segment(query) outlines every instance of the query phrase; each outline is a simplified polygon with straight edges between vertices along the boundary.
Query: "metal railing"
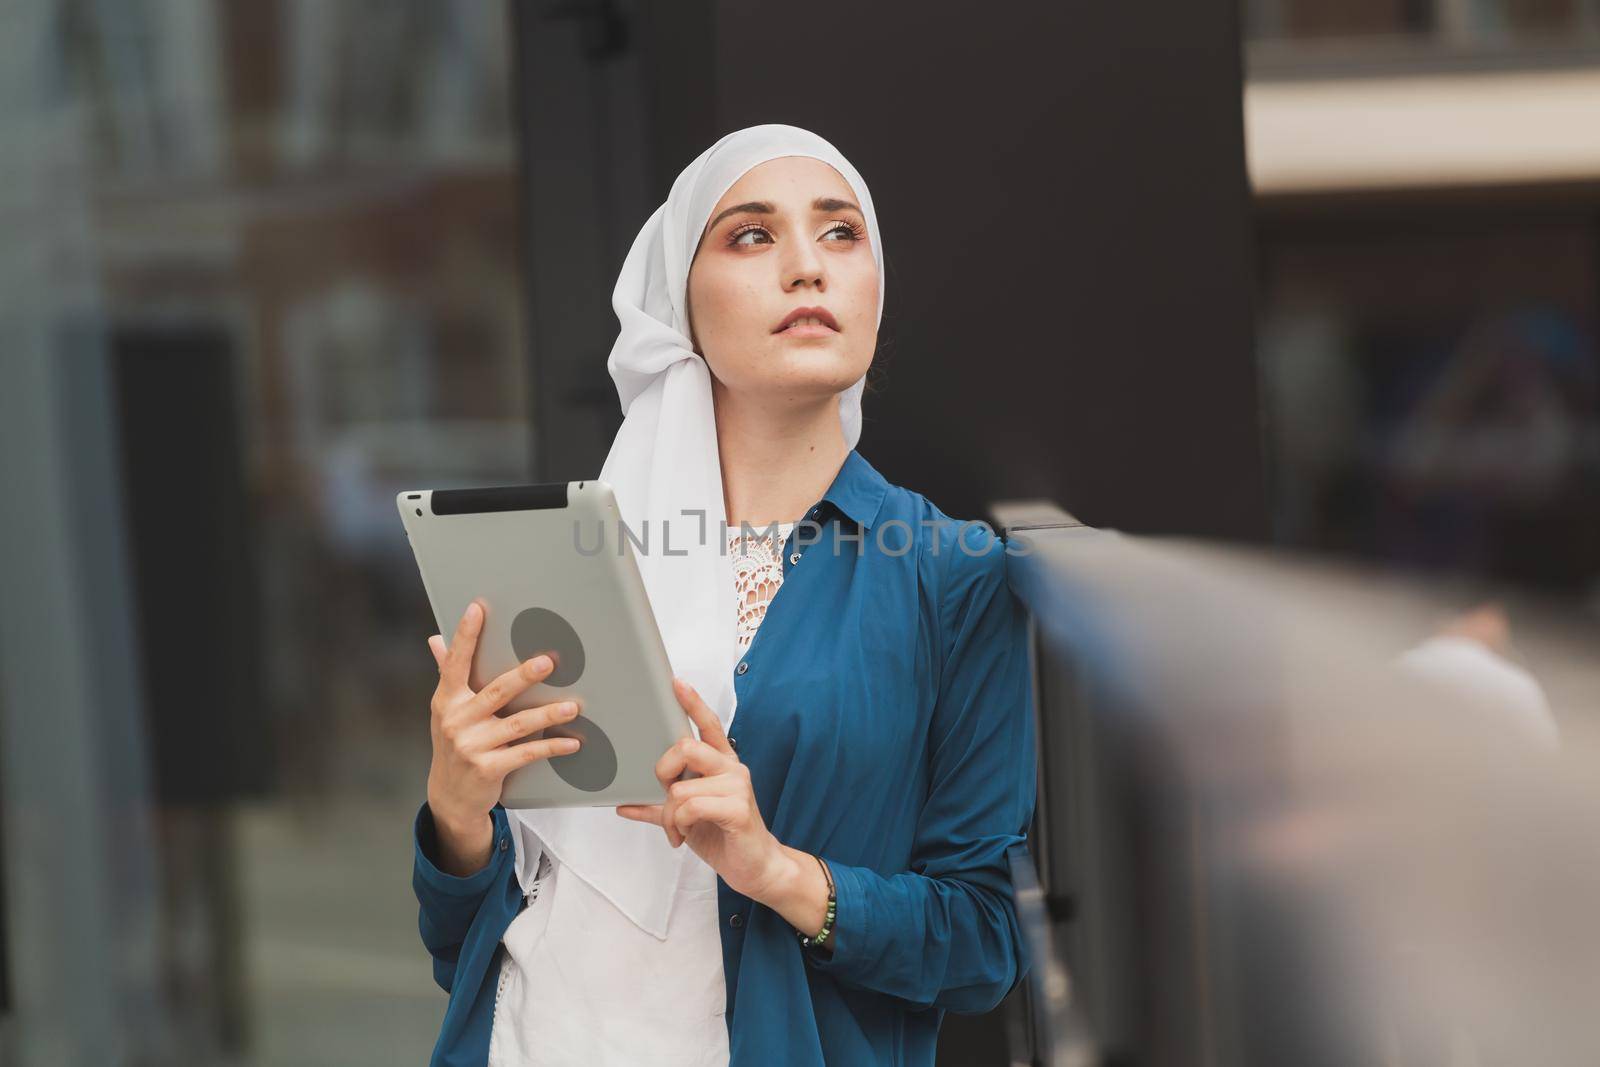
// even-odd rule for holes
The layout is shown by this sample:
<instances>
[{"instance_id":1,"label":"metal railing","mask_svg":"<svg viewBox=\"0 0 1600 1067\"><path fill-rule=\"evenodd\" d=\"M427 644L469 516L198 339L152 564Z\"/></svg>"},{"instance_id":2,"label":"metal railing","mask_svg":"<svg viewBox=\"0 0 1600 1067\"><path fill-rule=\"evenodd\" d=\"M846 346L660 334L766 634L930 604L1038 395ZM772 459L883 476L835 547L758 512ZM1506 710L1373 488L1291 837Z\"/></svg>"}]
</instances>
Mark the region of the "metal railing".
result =
<instances>
[{"instance_id":1,"label":"metal railing","mask_svg":"<svg viewBox=\"0 0 1600 1067\"><path fill-rule=\"evenodd\" d=\"M1099 1062L1089 1023L1075 998L1072 975L1060 946L1075 911L1074 900L1053 860L1050 828L1058 817L1048 766L1059 749L1049 743L1056 740L1045 705L1047 692L1053 698L1057 690L1045 688L1040 666L1054 659L1049 649L1041 647L1038 626L1030 621L1039 761L1038 800L1027 847L1014 847L1008 854L1017 907L1030 955L1029 970L1023 982L1026 995L1017 1007L1010 1029L1012 1063L1040 1067L1088 1067ZM1024 535L1031 541L1058 541L1105 535L1086 526L1052 502L1035 500L998 503L990 508L994 527L1007 540ZM1035 620L1046 607L1050 593L1038 559L1021 555L1008 558L1008 580Z\"/></svg>"}]
</instances>

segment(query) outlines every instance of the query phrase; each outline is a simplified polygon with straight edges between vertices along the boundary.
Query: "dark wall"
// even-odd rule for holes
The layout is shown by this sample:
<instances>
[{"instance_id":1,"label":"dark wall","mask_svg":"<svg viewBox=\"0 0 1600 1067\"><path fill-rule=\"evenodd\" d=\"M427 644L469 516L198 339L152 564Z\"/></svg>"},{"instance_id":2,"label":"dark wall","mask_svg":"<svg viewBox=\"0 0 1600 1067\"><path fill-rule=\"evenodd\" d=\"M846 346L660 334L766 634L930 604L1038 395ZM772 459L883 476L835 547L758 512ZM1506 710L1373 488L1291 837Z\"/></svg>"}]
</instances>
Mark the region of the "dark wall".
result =
<instances>
[{"instance_id":1,"label":"dark wall","mask_svg":"<svg viewBox=\"0 0 1600 1067\"><path fill-rule=\"evenodd\" d=\"M854 161L874 190L888 262L881 391L866 398L862 452L892 479L922 491L958 518L977 515L997 496L1050 496L1090 523L1130 530L1257 538L1265 535L1253 330L1250 229L1243 146L1237 17L1232 0L1133 5L1075 3L978 7L950 2L784 5L733 1L666 5L600 5L558 24L521 12L531 185L546 205L529 204L530 270L546 476L579 476L597 469L619 417L603 364L615 331L609 293L629 241L682 167L717 136L745 125L780 120L816 129ZM612 48L581 63L575 52L606 40ZM616 169L626 164L628 188L617 189Z\"/></svg>"},{"instance_id":2,"label":"dark wall","mask_svg":"<svg viewBox=\"0 0 1600 1067\"><path fill-rule=\"evenodd\" d=\"M1237 26L1231 1L1185 0L1154 5L1086 3L981 6L948 2L808 5L803 19L790 7L732 2L721 5L716 69L719 126L783 120L815 129L847 154L871 183L890 266L885 317L887 387L868 404L861 450L890 477L923 491L952 514L975 514L997 496L1050 496L1090 523L1128 529L1250 536L1264 532L1250 292L1248 193L1244 167Z\"/></svg>"}]
</instances>

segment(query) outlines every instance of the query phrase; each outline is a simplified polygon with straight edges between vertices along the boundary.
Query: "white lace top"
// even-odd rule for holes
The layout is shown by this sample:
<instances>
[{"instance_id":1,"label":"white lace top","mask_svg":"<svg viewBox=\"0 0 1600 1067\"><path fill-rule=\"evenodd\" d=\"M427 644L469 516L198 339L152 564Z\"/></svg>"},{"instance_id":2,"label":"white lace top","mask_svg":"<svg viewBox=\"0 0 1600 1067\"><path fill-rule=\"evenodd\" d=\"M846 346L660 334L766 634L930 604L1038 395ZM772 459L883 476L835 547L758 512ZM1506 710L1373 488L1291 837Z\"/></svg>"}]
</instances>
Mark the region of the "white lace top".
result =
<instances>
[{"instance_id":1,"label":"white lace top","mask_svg":"<svg viewBox=\"0 0 1600 1067\"><path fill-rule=\"evenodd\" d=\"M693 860L674 904L667 941L660 942L633 924L581 878L563 878L561 866L541 849L537 878L522 909L504 934L488 1059L489 1067L554 1067L580 1063L588 1067L632 1067L643 1062L662 1067L726 1067L729 1055L717 906L717 875L704 861ZM782 547L795 523L778 523L775 536L766 525L729 529L728 547L734 570L739 646L748 649L783 579Z\"/></svg>"},{"instance_id":2,"label":"white lace top","mask_svg":"<svg viewBox=\"0 0 1600 1067\"><path fill-rule=\"evenodd\" d=\"M783 561L781 555L785 542L796 523L777 523L777 534L771 534L769 525L749 524L749 537L741 526L730 526L728 530L729 554L733 564L738 617L738 643L747 650L767 610L783 579Z\"/></svg>"}]
</instances>

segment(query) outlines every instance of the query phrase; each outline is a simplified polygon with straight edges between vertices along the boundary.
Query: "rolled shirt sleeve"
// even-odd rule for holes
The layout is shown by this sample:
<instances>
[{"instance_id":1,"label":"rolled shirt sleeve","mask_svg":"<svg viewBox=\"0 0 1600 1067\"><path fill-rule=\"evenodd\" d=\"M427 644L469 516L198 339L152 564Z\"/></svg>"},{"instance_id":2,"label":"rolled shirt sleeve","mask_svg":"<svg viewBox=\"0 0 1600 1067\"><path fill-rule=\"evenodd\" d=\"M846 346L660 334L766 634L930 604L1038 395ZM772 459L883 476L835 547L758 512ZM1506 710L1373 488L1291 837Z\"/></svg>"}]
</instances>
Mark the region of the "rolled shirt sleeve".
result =
<instances>
[{"instance_id":1,"label":"rolled shirt sleeve","mask_svg":"<svg viewBox=\"0 0 1600 1067\"><path fill-rule=\"evenodd\" d=\"M414 821L414 855L413 888L419 903L419 929L423 943L432 957L435 982L447 993L452 988L457 960L472 923L490 888L504 878L506 865L514 862L508 819L503 808L497 804L490 813L493 824L493 842L489 861L482 869L464 878L443 872L436 864L437 848L436 829L429 806L423 802Z\"/></svg>"},{"instance_id":2,"label":"rolled shirt sleeve","mask_svg":"<svg viewBox=\"0 0 1600 1067\"><path fill-rule=\"evenodd\" d=\"M969 1013L988 1011L1000 1002L1026 970L1025 947L1014 904L1006 850L1025 839L1036 797L1033 697L1026 610L1007 585L1005 544L982 527L971 527L989 540L987 550L952 546L941 610L941 631L949 636L931 723L929 790L917 823L910 871L888 873L831 861L837 901L831 956L825 948L804 950L809 964L845 983L899 997L915 1005Z\"/></svg>"}]
</instances>

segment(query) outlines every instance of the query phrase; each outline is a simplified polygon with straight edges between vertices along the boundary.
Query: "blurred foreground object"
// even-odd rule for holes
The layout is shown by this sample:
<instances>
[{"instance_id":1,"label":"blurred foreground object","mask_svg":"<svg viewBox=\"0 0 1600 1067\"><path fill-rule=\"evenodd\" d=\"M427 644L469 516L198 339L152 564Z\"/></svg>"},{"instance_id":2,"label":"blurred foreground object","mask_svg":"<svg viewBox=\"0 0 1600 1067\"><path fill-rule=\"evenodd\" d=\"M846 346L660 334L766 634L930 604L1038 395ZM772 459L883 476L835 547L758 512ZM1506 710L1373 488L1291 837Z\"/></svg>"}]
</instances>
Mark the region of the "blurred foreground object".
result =
<instances>
[{"instance_id":1,"label":"blurred foreground object","mask_svg":"<svg viewBox=\"0 0 1600 1067\"><path fill-rule=\"evenodd\" d=\"M1600 1063L1600 1029L1589 1001L1600 984L1600 922L1591 905L1600 889L1600 627L1595 620L1506 590L1462 614L1458 589L1308 557L1088 529L1047 504L1027 502L992 509L1018 550L1010 558L1011 580L1036 620L1042 793L1033 844L1050 943L1058 950L1057 1010L1033 1013L1030 1055L1036 1063L1335 1065L1397 1064L1570 1065ZM1514 630L1520 666L1501 654Z\"/></svg>"},{"instance_id":2,"label":"blurred foreground object","mask_svg":"<svg viewBox=\"0 0 1600 1067\"><path fill-rule=\"evenodd\" d=\"M1499 605L1488 604L1479 606L1453 620L1437 634L1400 656L1397 663L1405 671L1451 690L1451 698L1486 714L1504 716L1543 745L1553 747L1559 743L1559 733L1543 689L1531 674L1504 656L1509 640L1509 622Z\"/></svg>"}]
</instances>

